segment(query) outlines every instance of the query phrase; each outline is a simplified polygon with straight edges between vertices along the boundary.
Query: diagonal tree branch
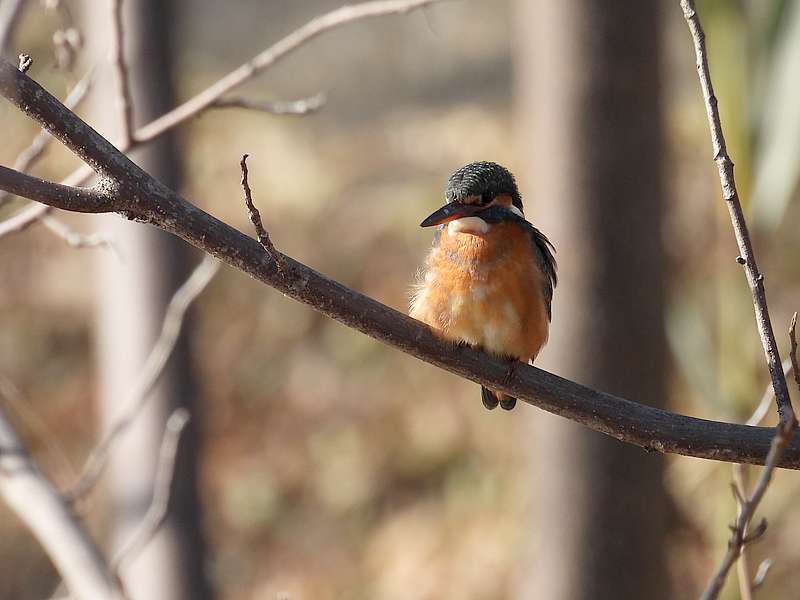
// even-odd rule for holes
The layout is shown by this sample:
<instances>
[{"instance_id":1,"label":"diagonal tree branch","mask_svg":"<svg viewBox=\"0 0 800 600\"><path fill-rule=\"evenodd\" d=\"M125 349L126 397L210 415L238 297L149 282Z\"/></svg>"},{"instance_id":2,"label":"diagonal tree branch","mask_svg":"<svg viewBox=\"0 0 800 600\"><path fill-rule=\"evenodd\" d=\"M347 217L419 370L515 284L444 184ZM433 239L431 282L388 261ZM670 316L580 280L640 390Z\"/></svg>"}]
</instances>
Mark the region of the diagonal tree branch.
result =
<instances>
[{"instance_id":1,"label":"diagonal tree branch","mask_svg":"<svg viewBox=\"0 0 800 600\"><path fill-rule=\"evenodd\" d=\"M438 338L428 327L403 314L330 279L283 254L284 269L280 271L274 261L264 261L264 248L255 240L197 208L140 169L37 84L5 62L0 62L0 93L37 120L74 152L93 161L98 172L115 179L114 200L106 209L158 226L260 281L342 323L402 351L465 378L509 394L538 407L573 420L602 433L646 449L724 461L763 464L770 449L773 429L716 422L674 414L582 386L532 366L520 365L509 378L507 362L474 349L457 347ZM789 444L778 465L800 469L800 444L794 442ZM9 169L0 169L0 189L8 189L20 175ZM41 188L36 198L44 202L59 203L59 188L53 184L53 199Z\"/></svg>"}]
</instances>

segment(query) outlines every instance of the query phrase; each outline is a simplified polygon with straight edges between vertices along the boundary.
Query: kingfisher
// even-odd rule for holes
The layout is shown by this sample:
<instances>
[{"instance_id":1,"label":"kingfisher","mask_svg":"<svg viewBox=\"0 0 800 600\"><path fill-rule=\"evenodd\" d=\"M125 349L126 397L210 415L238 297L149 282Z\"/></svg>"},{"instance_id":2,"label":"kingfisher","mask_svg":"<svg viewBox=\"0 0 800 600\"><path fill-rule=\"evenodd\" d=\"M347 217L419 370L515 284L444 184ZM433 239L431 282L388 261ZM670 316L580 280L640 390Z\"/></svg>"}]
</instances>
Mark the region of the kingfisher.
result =
<instances>
[{"instance_id":1,"label":"kingfisher","mask_svg":"<svg viewBox=\"0 0 800 600\"><path fill-rule=\"evenodd\" d=\"M510 373L518 361L526 363L533 360L547 341L552 313L552 299L557 280L555 248L545 235L525 218L522 199L513 175L508 169L494 162L475 162L457 169L448 180L445 191L446 204L423 220L420 227L437 227L432 247L412 291L410 316L427 324L444 339L480 348L487 352L510 361ZM491 411L499 405L506 410L514 409L516 397L481 386L482 404Z\"/></svg>"}]
</instances>

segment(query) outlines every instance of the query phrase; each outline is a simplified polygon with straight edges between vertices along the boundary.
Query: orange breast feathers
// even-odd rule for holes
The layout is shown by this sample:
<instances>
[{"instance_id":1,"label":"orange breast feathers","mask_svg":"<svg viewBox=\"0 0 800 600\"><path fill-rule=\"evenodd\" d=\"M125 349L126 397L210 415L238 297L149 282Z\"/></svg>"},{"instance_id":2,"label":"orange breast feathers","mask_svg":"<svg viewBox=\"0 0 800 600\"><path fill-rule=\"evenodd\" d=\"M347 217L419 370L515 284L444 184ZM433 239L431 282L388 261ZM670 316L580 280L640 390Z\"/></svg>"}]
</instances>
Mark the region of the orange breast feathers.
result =
<instances>
[{"instance_id":1,"label":"orange breast feathers","mask_svg":"<svg viewBox=\"0 0 800 600\"><path fill-rule=\"evenodd\" d=\"M498 223L487 234L476 235L465 233L450 235L447 229L442 231L439 244L435 246L427 257L424 278L415 288L409 315L426 323L446 339L483 347L486 351L503 356L509 356L527 362L536 356L548 338L549 318L543 291L543 277L534 254L529 234L516 223Z\"/></svg>"}]
</instances>

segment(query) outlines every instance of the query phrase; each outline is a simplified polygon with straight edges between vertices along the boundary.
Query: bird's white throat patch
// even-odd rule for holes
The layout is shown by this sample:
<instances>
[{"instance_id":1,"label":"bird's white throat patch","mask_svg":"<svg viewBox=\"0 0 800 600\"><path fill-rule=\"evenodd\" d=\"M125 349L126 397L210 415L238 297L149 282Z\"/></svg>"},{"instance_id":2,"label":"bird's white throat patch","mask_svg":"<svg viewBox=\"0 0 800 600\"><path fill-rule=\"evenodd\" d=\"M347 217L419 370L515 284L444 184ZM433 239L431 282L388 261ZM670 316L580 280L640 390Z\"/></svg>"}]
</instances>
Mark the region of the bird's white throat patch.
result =
<instances>
[{"instance_id":1,"label":"bird's white throat patch","mask_svg":"<svg viewBox=\"0 0 800 600\"><path fill-rule=\"evenodd\" d=\"M449 235L453 236L459 233L480 234L484 234L488 232L491 226L485 221L479 217L473 216L453 220L449 222L447 227Z\"/></svg>"}]
</instances>

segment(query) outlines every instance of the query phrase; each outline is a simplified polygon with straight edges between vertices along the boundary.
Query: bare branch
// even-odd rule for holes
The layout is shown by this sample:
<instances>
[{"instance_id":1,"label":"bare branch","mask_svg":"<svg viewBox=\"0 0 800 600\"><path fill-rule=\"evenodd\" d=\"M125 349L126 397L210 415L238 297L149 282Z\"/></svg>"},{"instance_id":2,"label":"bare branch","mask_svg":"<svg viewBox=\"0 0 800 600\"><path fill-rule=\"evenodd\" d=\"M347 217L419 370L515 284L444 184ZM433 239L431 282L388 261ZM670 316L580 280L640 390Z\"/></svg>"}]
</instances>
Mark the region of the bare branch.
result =
<instances>
[{"instance_id":1,"label":"bare branch","mask_svg":"<svg viewBox=\"0 0 800 600\"><path fill-rule=\"evenodd\" d=\"M124 562L134 559L139 553L150 541L158 531L167 515L175 471L175 466L181 435L191 416L186 408L177 408L168 418L159 454L159 460L154 485L153 498L142 522L132 536L120 549L112 560L111 565L112 570L118 574Z\"/></svg>"},{"instance_id":2,"label":"bare branch","mask_svg":"<svg viewBox=\"0 0 800 600\"><path fill-rule=\"evenodd\" d=\"M186 102L138 130L135 135L136 141L143 142L152 140L177 125L193 117L216 102L225 95L271 66L314 38L330 30L358 20L394 14L403 14L431 4L439 0L374 0L355 5L344 6L313 19L306 24L265 50Z\"/></svg>"},{"instance_id":3,"label":"bare branch","mask_svg":"<svg viewBox=\"0 0 800 600\"><path fill-rule=\"evenodd\" d=\"M131 144L133 127L131 94L129 84L129 77L128 70L124 55L124 30L122 22L122 8L123 0L110 0L110 8L112 16L112 29L110 55L110 59L113 66L117 88L116 93L116 102L119 112L120 145L127 146Z\"/></svg>"},{"instance_id":4,"label":"bare branch","mask_svg":"<svg viewBox=\"0 0 800 600\"><path fill-rule=\"evenodd\" d=\"M275 247L270 238L269 234L263 226L260 214L253 202L251 192L248 181L248 171L246 161L249 155L245 154L241 159L240 164L242 176L241 181L245 196L245 202L248 209L249 217L256 231L259 242L266 252L275 262L279 271L285 270L286 266L283 256Z\"/></svg>"},{"instance_id":5,"label":"bare branch","mask_svg":"<svg viewBox=\"0 0 800 600\"><path fill-rule=\"evenodd\" d=\"M509 378L507 362L475 349L456 347L440 339L425 325L345 286L284 255L286 269L281 273L273 261L263 261L264 249L259 243L194 206L140 169L37 84L0 60L0 93L43 124L51 124L54 135L77 154L97 161L97 171L116 175L119 186L115 200L122 214L157 226L295 299L348 326L431 364L569 419L628 443L652 450L731 462L763 464L771 448L773 429L710 421L675 414L588 388L531 366L519 365ZM789 445L778 464L783 467L800 468L800 445L796 442ZM59 187L51 183L54 195L58 197ZM6 183L0 176L0 190ZM45 194L39 194L43 201L49 201ZM17 86L18 77L26 80Z\"/></svg>"},{"instance_id":6,"label":"bare branch","mask_svg":"<svg viewBox=\"0 0 800 600\"><path fill-rule=\"evenodd\" d=\"M786 423L780 423L773 438L765 466L754 490L752 497L741 506L736 523L733 527L728 549L719 567L702 596L700 600L714 600L719 596L730 569L739 557L744 546L761 536L766 528L766 521L762 521L758 528L753 533L747 534L747 527L753 516L768 487L775 469L780 463L783 454L791 442L797 427L797 421L793 420Z\"/></svg>"},{"instance_id":7,"label":"bare branch","mask_svg":"<svg viewBox=\"0 0 800 600\"><path fill-rule=\"evenodd\" d=\"M110 449L118 437L122 435L141 413L149 398L152 391L159 380L179 338L186 313L193 302L205 288L219 269L219 262L210 256L205 256L187 280L174 294L167 308L160 335L145 362L143 369L124 402L124 409L102 439L92 451L83 468L79 479L66 494L69 501L73 502L82 497L91 490L99 479L108 461Z\"/></svg>"},{"instance_id":8,"label":"bare branch","mask_svg":"<svg viewBox=\"0 0 800 600\"><path fill-rule=\"evenodd\" d=\"M99 186L94 188L76 188L53 183L16 171L0 165L0 188L10 193L48 204L53 207L75 212L96 213L112 212L119 209L120 205Z\"/></svg>"},{"instance_id":9,"label":"bare branch","mask_svg":"<svg viewBox=\"0 0 800 600\"><path fill-rule=\"evenodd\" d=\"M748 533L748 526L771 481L773 472L781 460L781 456L793 438L798 426L797 420L793 418L786 422L779 422L765 466L749 501L739 501L739 510L736 523L732 528L732 535L729 541L728 548L722 562L703 595L701 600L714 600L719 596L730 568L742 554L747 544L759 538L766 529L766 523L764 519L753 532ZM796 332L797 313L794 313L789 329L790 355L795 380L800 389L800 370L798 366ZM741 569L740 574L740 589L745 589L752 595L752 585L749 581L749 570ZM744 490L740 490L740 495L746 497ZM747 580L743 585L742 580Z\"/></svg>"},{"instance_id":10,"label":"bare branch","mask_svg":"<svg viewBox=\"0 0 800 600\"><path fill-rule=\"evenodd\" d=\"M704 32L694 5L694 0L681 0L681 6L692 36L696 57L696 65L707 112L715 163L717 164L724 199L728 208L740 254L738 262L743 265L751 291L758 329L775 393L777 408L781 423L786 423L795 419L778 349L769 315L764 284L764 277L759 271L735 183L733 170L734 166L728 154L718 107L711 80Z\"/></svg>"},{"instance_id":11,"label":"bare branch","mask_svg":"<svg viewBox=\"0 0 800 600\"><path fill-rule=\"evenodd\" d=\"M799 391L800 389L800 368L798 365L797 351L798 347L796 337L796 327L798 314L796 311L792 317L789 330L790 344L790 358L792 367L793 376Z\"/></svg>"},{"instance_id":12,"label":"bare branch","mask_svg":"<svg viewBox=\"0 0 800 600\"><path fill-rule=\"evenodd\" d=\"M221 98L214 102L213 108L240 108L265 112L276 115L294 115L303 116L320 110L324 105L326 101L326 97L324 93L319 93L312 96L291 101L262 101L252 100L241 97Z\"/></svg>"},{"instance_id":13,"label":"bare branch","mask_svg":"<svg viewBox=\"0 0 800 600\"><path fill-rule=\"evenodd\" d=\"M99 232L88 234L82 234L75 231L61 221L50 216L45 216L42 221L46 228L62 239L69 246L76 249L97 248L102 248L113 252L117 258L122 258L111 236L103 232Z\"/></svg>"},{"instance_id":14,"label":"bare branch","mask_svg":"<svg viewBox=\"0 0 800 600\"><path fill-rule=\"evenodd\" d=\"M737 562L737 576L740 592L740 600L753 600L753 587L750 575L749 559L746 546L743 544L740 550L739 560ZM733 483L732 485L737 506L737 519L741 517L746 505L746 499L748 496L747 485L747 466L740 464L735 464L733 467ZM743 533L743 538L748 535L746 523Z\"/></svg>"},{"instance_id":15,"label":"bare branch","mask_svg":"<svg viewBox=\"0 0 800 600\"><path fill-rule=\"evenodd\" d=\"M14 513L32 532L48 554L73 595L84 600L106 600L122 597L121 589L93 540L83 528L62 498L33 462L3 410L0 407L0 494Z\"/></svg>"}]
</instances>

